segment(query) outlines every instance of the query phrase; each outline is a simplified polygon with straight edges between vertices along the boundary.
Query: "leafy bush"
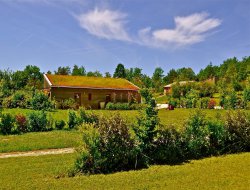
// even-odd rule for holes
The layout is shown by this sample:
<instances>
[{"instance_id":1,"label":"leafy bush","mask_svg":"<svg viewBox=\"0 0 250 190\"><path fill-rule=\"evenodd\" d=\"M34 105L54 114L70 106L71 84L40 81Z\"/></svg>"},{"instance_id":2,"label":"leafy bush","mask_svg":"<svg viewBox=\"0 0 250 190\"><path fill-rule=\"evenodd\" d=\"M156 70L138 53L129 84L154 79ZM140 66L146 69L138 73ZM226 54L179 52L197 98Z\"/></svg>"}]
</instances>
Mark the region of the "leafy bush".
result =
<instances>
[{"instance_id":1,"label":"leafy bush","mask_svg":"<svg viewBox=\"0 0 250 190\"><path fill-rule=\"evenodd\" d=\"M12 129L14 129L15 121L14 117L10 114L9 113L3 114L1 112L0 117L0 133L4 135L7 135L12 133Z\"/></svg>"},{"instance_id":2,"label":"leafy bush","mask_svg":"<svg viewBox=\"0 0 250 190\"><path fill-rule=\"evenodd\" d=\"M208 155L210 143L209 135L209 131L207 127L206 126L207 122L206 124L205 114L199 110L200 111L197 111L189 118L184 134L187 144L188 156L192 158L197 158Z\"/></svg>"},{"instance_id":3,"label":"leafy bush","mask_svg":"<svg viewBox=\"0 0 250 190\"><path fill-rule=\"evenodd\" d=\"M28 131L27 120L26 116L22 114L19 114L15 116L15 118L17 126L17 131L22 133L26 133Z\"/></svg>"},{"instance_id":4,"label":"leafy bush","mask_svg":"<svg viewBox=\"0 0 250 190\"><path fill-rule=\"evenodd\" d=\"M207 125L209 132L210 147L209 148L209 154L214 155L218 155L224 153L225 153L225 142L227 135L227 131L224 125L221 121L209 121L208 120Z\"/></svg>"},{"instance_id":5,"label":"leafy bush","mask_svg":"<svg viewBox=\"0 0 250 190\"><path fill-rule=\"evenodd\" d=\"M114 115L109 118L103 117L99 117L99 124L85 124L85 128L89 128L84 132L83 140L85 145L82 152L77 160L75 165L77 171L84 173L108 173L133 169L135 166L134 142L129 131L129 128L126 123L120 115Z\"/></svg>"},{"instance_id":6,"label":"leafy bush","mask_svg":"<svg viewBox=\"0 0 250 190\"><path fill-rule=\"evenodd\" d=\"M68 125L69 129L72 129L76 127L77 125L78 127L79 121L79 120L77 116L75 111L69 110L68 115Z\"/></svg>"},{"instance_id":7,"label":"leafy bush","mask_svg":"<svg viewBox=\"0 0 250 190\"><path fill-rule=\"evenodd\" d=\"M2 102L2 106L5 108L12 108L12 97L7 97L5 98L4 98Z\"/></svg>"},{"instance_id":8,"label":"leafy bush","mask_svg":"<svg viewBox=\"0 0 250 190\"><path fill-rule=\"evenodd\" d=\"M98 116L96 114L92 113L86 113L85 109L84 108L80 108L79 113L80 119L79 117L79 122L82 123L97 123L98 121Z\"/></svg>"},{"instance_id":9,"label":"leafy bush","mask_svg":"<svg viewBox=\"0 0 250 190\"><path fill-rule=\"evenodd\" d=\"M77 105L76 107L76 103L74 99L72 98L68 98L70 99L65 99L57 102L57 108L60 109L76 109Z\"/></svg>"},{"instance_id":10,"label":"leafy bush","mask_svg":"<svg viewBox=\"0 0 250 190\"><path fill-rule=\"evenodd\" d=\"M27 108L27 95L23 92L19 92L21 91L17 92L12 96L11 107L14 108Z\"/></svg>"},{"instance_id":11,"label":"leafy bush","mask_svg":"<svg viewBox=\"0 0 250 190\"><path fill-rule=\"evenodd\" d=\"M246 88L245 88L243 92L243 105L245 109L250 109L250 87Z\"/></svg>"},{"instance_id":12,"label":"leafy bush","mask_svg":"<svg viewBox=\"0 0 250 190\"><path fill-rule=\"evenodd\" d=\"M227 148L229 152L233 152L250 151L250 120L247 116L245 112L241 111L237 111L233 112L228 112L226 116L225 125L226 128L229 134L228 133L227 144Z\"/></svg>"},{"instance_id":13,"label":"leafy bush","mask_svg":"<svg viewBox=\"0 0 250 190\"><path fill-rule=\"evenodd\" d=\"M55 124L56 129L61 130L65 127L66 124L64 120L58 120L60 121L56 121Z\"/></svg>"},{"instance_id":14,"label":"leafy bush","mask_svg":"<svg viewBox=\"0 0 250 190\"><path fill-rule=\"evenodd\" d=\"M140 109L140 105L135 103L114 103L110 102L106 105L105 109L110 110L136 110Z\"/></svg>"},{"instance_id":15,"label":"leafy bush","mask_svg":"<svg viewBox=\"0 0 250 190\"><path fill-rule=\"evenodd\" d=\"M48 130L47 127L48 120L47 119L46 113L44 111L41 111L37 112L31 112L28 116L28 131L31 132L47 131Z\"/></svg>"},{"instance_id":16,"label":"leafy bush","mask_svg":"<svg viewBox=\"0 0 250 190\"><path fill-rule=\"evenodd\" d=\"M184 145L184 140L183 142L182 134L175 129L171 126L166 129L158 131L158 135L156 139L153 144L155 148L151 154L153 156L151 157L154 161L154 163L161 164L174 164L178 163L183 162L185 158Z\"/></svg>"},{"instance_id":17,"label":"leafy bush","mask_svg":"<svg viewBox=\"0 0 250 190\"><path fill-rule=\"evenodd\" d=\"M35 93L30 102L31 104L31 108L35 110L50 110L54 108L54 106L51 101L50 101L48 96L43 93L39 92L37 93Z\"/></svg>"},{"instance_id":18,"label":"leafy bush","mask_svg":"<svg viewBox=\"0 0 250 190\"><path fill-rule=\"evenodd\" d=\"M216 105L216 101L214 99L210 99L208 103L208 109L214 109L214 108Z\"/></svg>"}]
</instances>

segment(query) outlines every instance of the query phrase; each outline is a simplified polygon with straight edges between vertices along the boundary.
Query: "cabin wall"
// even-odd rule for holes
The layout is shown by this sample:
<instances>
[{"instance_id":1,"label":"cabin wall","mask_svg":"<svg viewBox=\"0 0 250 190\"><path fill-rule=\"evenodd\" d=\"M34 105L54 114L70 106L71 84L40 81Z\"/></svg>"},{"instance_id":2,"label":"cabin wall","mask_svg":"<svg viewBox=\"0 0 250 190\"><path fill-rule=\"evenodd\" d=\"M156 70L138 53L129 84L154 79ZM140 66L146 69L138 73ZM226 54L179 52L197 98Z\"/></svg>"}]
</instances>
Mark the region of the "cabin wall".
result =
<instances>
[{"instance_id":1,"label":"cabin wall","mask_svg":"<svg viewBox=\"0 0 250 190\"><path fill-rule=\"evenodd\" d=\"M79 104L79 106L83 106L87 108L97 109L100 108L100 102L106 102L110 99L111 102L129 102L133 100L131 99L135 99L139 104L141 102L141 98L139 93L137 91L121 90L114 90L96 89L66 88L56 87L52 87L51 90L51 98L53 98L58 101L66 99L71 98L75 99ZM109 94L110 98L107 97Z\"/></svg>"}]
</instances>

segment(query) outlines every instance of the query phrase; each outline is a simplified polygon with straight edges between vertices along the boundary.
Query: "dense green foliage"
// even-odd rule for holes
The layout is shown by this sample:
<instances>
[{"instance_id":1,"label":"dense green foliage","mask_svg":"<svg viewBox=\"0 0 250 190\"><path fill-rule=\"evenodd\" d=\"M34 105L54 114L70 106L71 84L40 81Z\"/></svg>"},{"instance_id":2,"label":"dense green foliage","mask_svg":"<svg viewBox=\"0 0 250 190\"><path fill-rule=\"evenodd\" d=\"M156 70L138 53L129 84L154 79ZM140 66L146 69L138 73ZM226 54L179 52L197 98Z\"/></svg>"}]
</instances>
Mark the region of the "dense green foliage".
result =
<instances>
[{"instance_id":1,"label":"dense green foliage","mask_svg":"<svg viewBox=\"0 0 250 190\"><path fill-rule=\"evenodd\" d=\"M198 110L190 116L188 121L185 123L182 131L178 131L172 128L166 128L161 126L159 122L155 101L147 89L140 91L145 100L147 106L142 110L137 119L137 125L133 126L132 130L135 135L131 135L129 124L125 122L120 116L115 116L107 118L99 117L96 121L88 124L90 122L84 122L84 136L83 141L84 145L76 162L74 172L70 171L70 175L74 175L78 172L85 173L110 173L114 172L147 167L151 164L173 164L185 161L191 159L196 159L213 155L218 155L233 152L238 152L249 151L250 143L250 135L249 131L250 123L250 119L245 113L240 111L229 113L225 121L218 116L216 120L208 120L202 111Z\"/></svg>"}]
</instances>

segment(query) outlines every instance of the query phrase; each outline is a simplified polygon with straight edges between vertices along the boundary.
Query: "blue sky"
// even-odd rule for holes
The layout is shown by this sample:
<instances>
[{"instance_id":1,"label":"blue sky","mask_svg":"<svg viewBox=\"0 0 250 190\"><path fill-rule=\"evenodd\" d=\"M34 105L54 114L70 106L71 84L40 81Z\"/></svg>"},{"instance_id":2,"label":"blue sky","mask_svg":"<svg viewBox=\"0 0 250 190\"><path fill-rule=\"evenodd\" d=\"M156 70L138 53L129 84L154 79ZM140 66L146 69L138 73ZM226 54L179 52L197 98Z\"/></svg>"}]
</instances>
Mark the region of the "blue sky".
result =
<instances>
[{"instance_id":1,"label":"blue sky","mask_svg":"<svg viewBox=\"0 0 250 190\"><path fill-rule=\"evenodd\" d=\"M196 73L211 62L215 65L219 65L226 59L235 56L239 59L250 54L250 0L244 0L126 0L101 1L96 0L0 0L0 69L19 70L30 64L39 66L43 72L56 70L58 66L65 66L82 65L89 71L113 72L118 63L122 63L127 67L138 67L143 68L143 72L151 75L156 67L162 67L166 74L171 68L192 67Z\"/></svg>"}]
</instances>

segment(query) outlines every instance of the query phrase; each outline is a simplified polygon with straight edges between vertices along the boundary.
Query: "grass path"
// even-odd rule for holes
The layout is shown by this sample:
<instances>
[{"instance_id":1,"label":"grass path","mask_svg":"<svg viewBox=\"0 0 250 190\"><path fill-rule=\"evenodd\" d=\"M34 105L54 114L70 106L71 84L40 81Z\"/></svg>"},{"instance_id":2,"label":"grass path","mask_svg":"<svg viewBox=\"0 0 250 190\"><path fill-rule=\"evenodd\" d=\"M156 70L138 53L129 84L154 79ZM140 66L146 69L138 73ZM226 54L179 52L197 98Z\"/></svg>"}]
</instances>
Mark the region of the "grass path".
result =
<instances>
[{"instance_id":1,"label":"grass path","mask_svg":"<svg viewBox=\"0 0 250 190\"><path fill-rule=\"evenodd\" d=\"M73 148L63 148L61 149L54 149L38 150L34 151L20 152L3 153L0 153L0 158L6 158L19 157L36 156L48 155L65 154L74 153L75 151L75 149Z\"/></svg>"}]
</instances>

